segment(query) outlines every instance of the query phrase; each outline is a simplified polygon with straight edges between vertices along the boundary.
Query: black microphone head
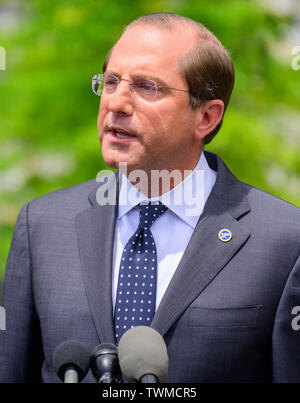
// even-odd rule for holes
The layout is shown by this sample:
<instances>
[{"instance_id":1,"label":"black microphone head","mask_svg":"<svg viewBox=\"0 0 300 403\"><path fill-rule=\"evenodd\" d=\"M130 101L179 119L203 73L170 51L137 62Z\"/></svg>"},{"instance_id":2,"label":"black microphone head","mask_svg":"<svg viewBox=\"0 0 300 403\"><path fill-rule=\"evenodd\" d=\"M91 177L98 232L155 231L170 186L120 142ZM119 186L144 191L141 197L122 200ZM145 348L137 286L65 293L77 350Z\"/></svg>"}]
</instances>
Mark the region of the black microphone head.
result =
<instances>
[{"instance_id":1,"label":"black microphone head","mask_svg":"<svg viewBox=\"0 0 300 403\"><path fill-rule=\"evenodd\" d=\"M111 383L119 382L121 379L121 370L119 364L117 347L113 344L108 343L104 343L95 347L92 355L90 360L90 364L91 370L96 381L100 383L104 382Z\"/></svg>"},{"instance_id":2,"label":"black microphone head","mask_svg":"<svg viewBox=\"0 0 300 403\"><path fill-rule=\"evenodd\" d=\"M118 347L119 363L124 376L128 382L138 382L142 377L142 376L151 374L156 376L161 384L165 381L168 375L168 366L169 364L167 350L164 340L160 334L152 328L144 326L138 326L130 329L124 333L120 340Z\"/></svg>"},{"instance_id":3,"label":"black microphone head","mask_svg":"<svg viewBox=\"0 0 300 403\"><path fill-rule=\"evenodd\" d=\"M94 348L93 352L93 356L97 356L105 354L118 354L118 350L116 346L114 344L108 343L102 343Z\"/></svg>"},{"instance_id":4,"label":"black microphone head","mask_svg":"<svg viewBox=\"0 0 300 403\"><path fill-rule=\"evenodd\" d=\"M90 359L90 353L84 345L78 341L73 340L69 340L60 344L55 350L52 357L52 362L56 373L61 380L64 381L65 372L69 367L73 367L77 370L79 383L85 377L89 369Z\"/></svg>"}]
</instances>

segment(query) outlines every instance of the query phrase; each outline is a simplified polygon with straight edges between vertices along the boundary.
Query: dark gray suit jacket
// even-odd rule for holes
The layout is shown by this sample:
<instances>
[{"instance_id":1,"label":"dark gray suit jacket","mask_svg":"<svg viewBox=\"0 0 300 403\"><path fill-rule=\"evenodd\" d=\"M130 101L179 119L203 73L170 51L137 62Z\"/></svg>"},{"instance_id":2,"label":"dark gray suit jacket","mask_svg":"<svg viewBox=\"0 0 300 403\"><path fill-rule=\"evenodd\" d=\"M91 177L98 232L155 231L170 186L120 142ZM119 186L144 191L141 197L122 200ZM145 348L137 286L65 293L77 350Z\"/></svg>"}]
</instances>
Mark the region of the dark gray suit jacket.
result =
<instances>
[{"instance_id":1,"label":"dark gray suit jacket","mask_svg":"<svg viewBox=\"0 0 300 403\"><path fill-rule=\"evenodd\" d=\"M217 180L188 246L155 315L151 326L162 334L167 344L170 362L168 382L300 382L300 336L296 307L300 305L300 209L237 180L230 172L220 158L210 153L206 153L209 165L217 171ZM52 368L51 357L57 345L68 339L76 339L85 344L91 352L96 345L105 342L114 343L111 281L114 233L117 206L99 206L96 201L97 182L91 181L41 197L25 205L18 218L8 259L2 303L6 310L7 331L0 331L0 382L60 382ZM219 229L227 228L234 234L228 243L221 242L218 237ZM94 382L90 371L84 382Z\"/></svg>"}]
</instances>

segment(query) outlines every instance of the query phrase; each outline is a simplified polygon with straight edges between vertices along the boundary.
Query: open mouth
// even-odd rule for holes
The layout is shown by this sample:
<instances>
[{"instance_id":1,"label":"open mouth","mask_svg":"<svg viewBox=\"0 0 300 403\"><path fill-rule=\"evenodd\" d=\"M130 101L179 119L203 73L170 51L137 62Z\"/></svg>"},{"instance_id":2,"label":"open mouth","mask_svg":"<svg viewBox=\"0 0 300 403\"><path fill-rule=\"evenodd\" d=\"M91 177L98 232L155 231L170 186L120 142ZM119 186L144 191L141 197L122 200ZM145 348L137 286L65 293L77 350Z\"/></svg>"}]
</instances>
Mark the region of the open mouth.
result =
<instances>
[{"instance_id":1,"label":"open mouth","mask_svg":"<svg viewBox=\"0 0 300 403\"><path fill-rule=\"evenodd\" d=\"M136 136L132 134L127 132L120 129L117 129L113 128L108 131L113 135L113 136L119 139L126 139L135 138Z\"/></svg>"}]
</instances>

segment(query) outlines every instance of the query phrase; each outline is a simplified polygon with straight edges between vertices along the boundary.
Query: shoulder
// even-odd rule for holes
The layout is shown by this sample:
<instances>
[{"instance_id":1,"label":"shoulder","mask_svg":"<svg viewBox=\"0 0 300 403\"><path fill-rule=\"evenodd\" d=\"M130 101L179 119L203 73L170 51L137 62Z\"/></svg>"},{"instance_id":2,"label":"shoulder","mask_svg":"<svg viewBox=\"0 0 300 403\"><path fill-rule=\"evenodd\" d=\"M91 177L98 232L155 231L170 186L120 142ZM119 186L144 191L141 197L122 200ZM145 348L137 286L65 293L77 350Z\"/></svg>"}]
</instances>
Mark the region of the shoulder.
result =
<instances>
[{"instance_id":1,"label":"shoulder","mask_svg":"<svg viewBox=\"0 0 300 403\"><path fill-rule=\"evenodd\" d=\"M206 151L205 154L210 167L216 171L217 171L217 181L214 188L216 197L221 200L227 200L227 204L231 206L240 202L246 199L250 206L251 212L257 216L268 220L283 221L290 221L298 224L299 228L300 212L300 208L282 199L263 190L238 180L235 176L229 169L221 158L217 155Z\"/></svg>"},{"instance_id":2,"label":"shoulder","mask_svg":"<svg viewBox=\"0 0 300 403\"><path fill-rule=\"evenodd\" d=\"M48 218L60 218L65 219L69 217L73 217L79 212L87 209L91 207L91 204L89 200L89 196L99 185L95 179L86 182L58 190L39 197L25 204L22 211L26 210L28 215L28 220L34 220L38 219L44 221Z\"/></svg>"},{"instance_id":3,"label":"shoulder","mask_svg":"<svg viewBox=\"0 0 300 403\"><path fill-rule=\"evenodd\" d=\"M300 208L280 198L266 192L260 189L244 183L243 184L248 190L248 198L251 208L251 212L262 219L269 220L274 222L289 224L293 227L298 226L298 229L300 229Z\"/></svg>"},{"instance_id":4,"label":"shoulder","mask_svg":"<svg viewBox=\"0 0 300 403\"><path fill-rule=\"evenodd\" d=\"M88 198L89 193L98 185L95 179L89 181L74 185L69 187L63 188L41 196L29 202L29 204L37 206L42 205L48 205L52 203L61 203L65 204L67 202L73 201L73 204L85 202Z\"/></svg>"},{"instance_id":5,"label":"shoulder","mask_svg":"<svg viewBox=\"0 0 300 403\"><path fill-rule=\"evenodd\" d=\"M262 247L272 251L273 256L285 256L287 261L293 264L300 254L300 209L284 200L255 187L246 184L242 184L249 190L247 196L250 207L250 212L241 220L248 229L253 239L257 240Z\"/></svg>"},{"instance_id":6,"label":"shoulder","mask_svg":"<svg viewBox=\"0 0 300 403\"><path fill-rule=\"evenodd\" d=\"M211 168L217 170L217 179L213 191L214 196L219 200L225 210L230 211L233 215L241 224L245 225L252 234L257 234L263 243L272 240L277 244L288 244L297 245L298 251L300 247L300 208L267 192L238 180L228 168L222 159L214 153L206 153L207 160Z\"/></svg>"}]
</instances>

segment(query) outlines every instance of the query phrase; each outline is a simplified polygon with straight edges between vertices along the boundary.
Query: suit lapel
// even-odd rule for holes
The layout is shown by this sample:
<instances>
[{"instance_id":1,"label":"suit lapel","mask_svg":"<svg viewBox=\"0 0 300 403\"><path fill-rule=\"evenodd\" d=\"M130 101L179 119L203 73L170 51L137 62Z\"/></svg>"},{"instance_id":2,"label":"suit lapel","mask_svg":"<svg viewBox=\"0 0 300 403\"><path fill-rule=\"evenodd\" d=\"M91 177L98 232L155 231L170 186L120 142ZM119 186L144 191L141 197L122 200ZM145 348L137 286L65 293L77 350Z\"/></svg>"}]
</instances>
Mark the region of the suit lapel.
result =
<instances>
[{"instance_id":1,"label":"suit lapel","mask_svg":"<svg viewBox=\"0 0 300 403\"><path fill-rule=\"evenodd\" d=\"M98 185L97 188L89 195L89 199L93 207L78 214L75 218L79 252L83 275L88 301L99 337L101 343L106 342L114 343L113 309L112 306L112 270L115 223L117 211L117 206L116 202L104 205L99 205L106 195L97 193L100 188ZM116 175L111 175L109 181L105 186L107 191L112 191L113 197L117 200L116 190L118 187L116 184Z\"/></svg>"},{"instance_id":2,"label":"suit lapel","mask_svg":"<svg viewBox=\"0 0 300 403\"><path fill-rule=\"evenodd\" d=\"M201 293L234 255L246 242L250 235L237 220L242 215L246 214L250 209L246 195L248 190L246 186L240 183L230 172L222 161L217 157L209 153L205 153L211 167L217 163L218 176L214 187L207 201L204 211L200 218L186 250L162 300L155 315L151 326L164 335L187 308ZM220 241L218 234L220 230L226 228L232 232L232 238L228 243Z\"/></svg>"}]
</instances>

